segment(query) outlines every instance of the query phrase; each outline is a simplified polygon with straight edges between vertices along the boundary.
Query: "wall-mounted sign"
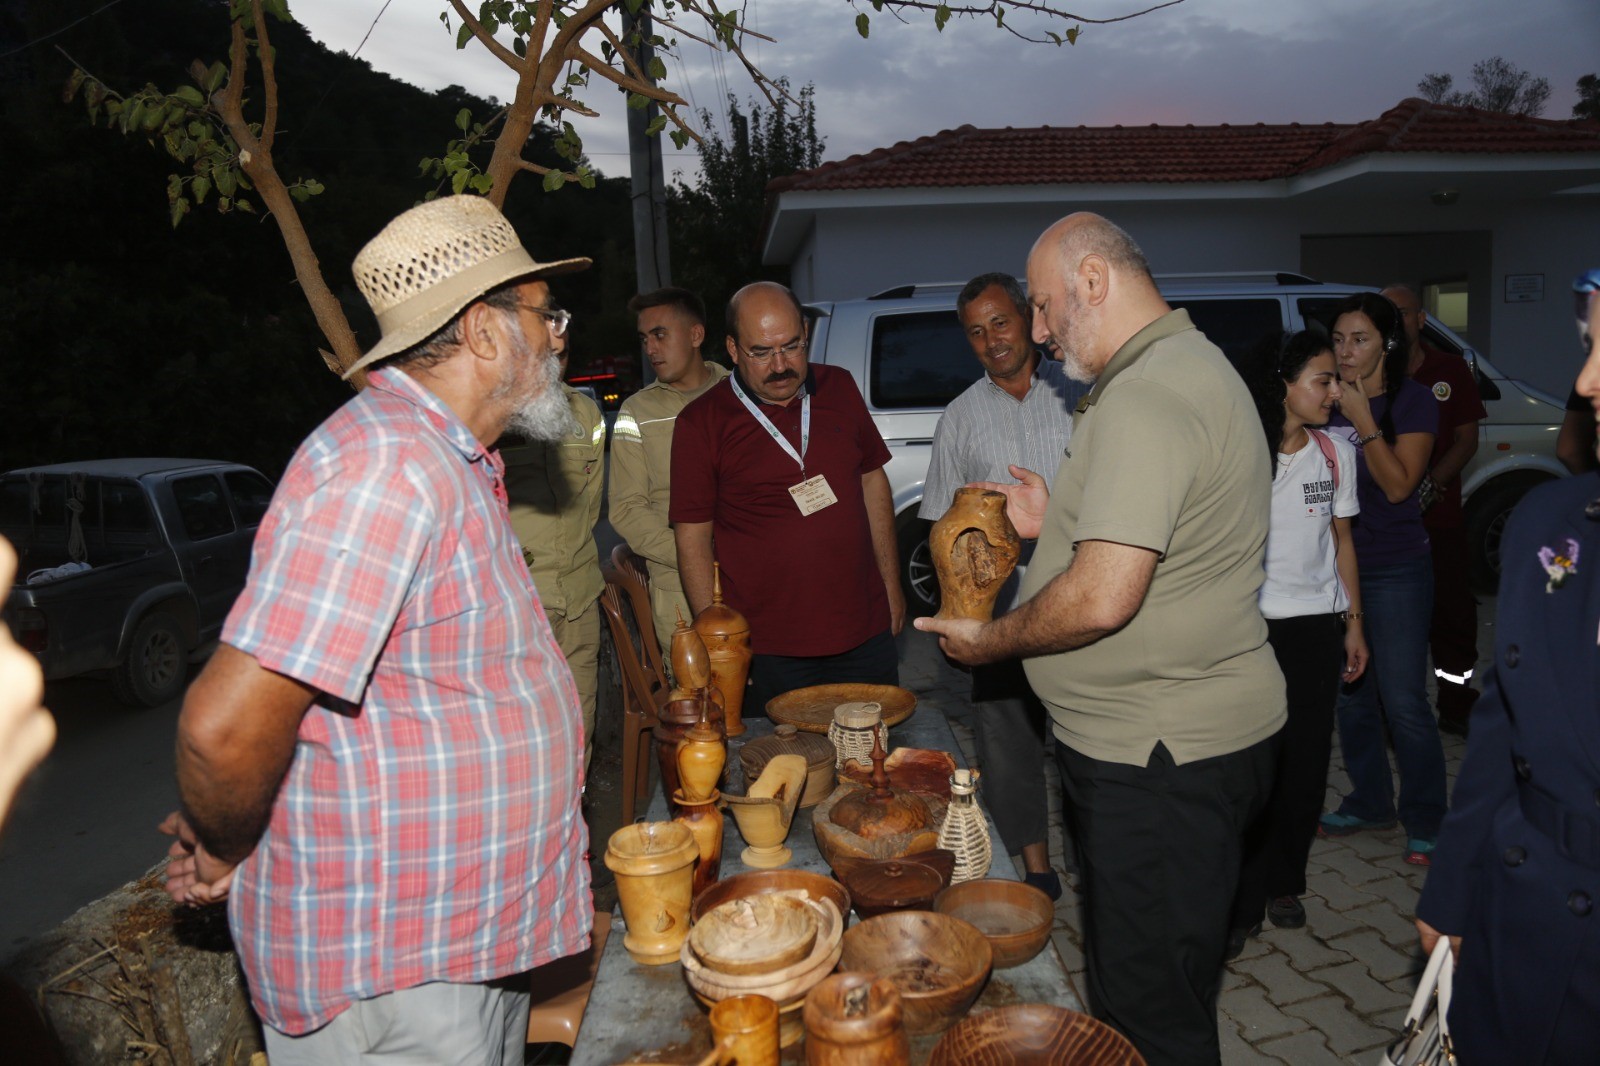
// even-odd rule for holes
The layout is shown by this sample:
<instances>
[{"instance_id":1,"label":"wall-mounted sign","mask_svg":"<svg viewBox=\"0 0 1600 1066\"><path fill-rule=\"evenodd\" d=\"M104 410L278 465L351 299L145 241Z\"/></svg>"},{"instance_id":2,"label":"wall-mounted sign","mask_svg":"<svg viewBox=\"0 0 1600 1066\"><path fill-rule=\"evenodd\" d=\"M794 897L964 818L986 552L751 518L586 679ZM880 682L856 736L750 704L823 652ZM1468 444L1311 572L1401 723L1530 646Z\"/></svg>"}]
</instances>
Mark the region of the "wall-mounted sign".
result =
<instances>
[{"instance_id":1,"label":"wall-mounted sign","mask_svg":"<svg viewBox=\"0 0 1600 1066\"><path fill-rule=\"evenodd\" d=\"M1505 293L1504 298L1506 303L1535 302L1542 301L1544 294L1544 274L1507 274L1505 278Z\"/></svg>"}]
</instances>

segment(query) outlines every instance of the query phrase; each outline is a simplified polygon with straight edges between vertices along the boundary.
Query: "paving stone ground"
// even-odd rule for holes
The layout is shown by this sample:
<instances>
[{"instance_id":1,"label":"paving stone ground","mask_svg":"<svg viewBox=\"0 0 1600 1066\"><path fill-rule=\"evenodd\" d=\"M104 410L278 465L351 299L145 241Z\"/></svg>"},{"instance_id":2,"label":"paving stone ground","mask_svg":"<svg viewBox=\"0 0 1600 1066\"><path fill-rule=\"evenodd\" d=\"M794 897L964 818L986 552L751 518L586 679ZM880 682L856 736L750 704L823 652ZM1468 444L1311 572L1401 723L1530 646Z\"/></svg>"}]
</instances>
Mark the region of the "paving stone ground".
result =
<instances>
[{"instance_id":1,"label":"paving stone ground","mask_svg":"<svg viewBox=\"0 0 1600 1066\"><path fill-rule=\"evenodd\" d=\"M1255 1064L1375 1063L1399 1027L1423 966L1411 917L1427 870L1403 863L1404 832L1396 830L1314 842L1308 869L1307 926L1299 930L1279 930L1269 925L1224 972L1218 1022L1224 1066ZM930 637L910 629L901 641L901 683L946 713L970 761L972 757L968 676L945 662ZM1068 887L1057 907L1054 939L1082 995L1084 964L1079 900L1072 876L1062 878ZM1064 867L1060 791L1053 758L1045 758L1050 806L1051 860L1059 871ZM1328 781L1327 808L1332 809L1349 787L1336 737ZM1480 670L1492 649L1494 600L1483 599L1478 613ZM1464 748L1461 738L1442 736L1452 787Z\"/></svg>"}]
</instances>

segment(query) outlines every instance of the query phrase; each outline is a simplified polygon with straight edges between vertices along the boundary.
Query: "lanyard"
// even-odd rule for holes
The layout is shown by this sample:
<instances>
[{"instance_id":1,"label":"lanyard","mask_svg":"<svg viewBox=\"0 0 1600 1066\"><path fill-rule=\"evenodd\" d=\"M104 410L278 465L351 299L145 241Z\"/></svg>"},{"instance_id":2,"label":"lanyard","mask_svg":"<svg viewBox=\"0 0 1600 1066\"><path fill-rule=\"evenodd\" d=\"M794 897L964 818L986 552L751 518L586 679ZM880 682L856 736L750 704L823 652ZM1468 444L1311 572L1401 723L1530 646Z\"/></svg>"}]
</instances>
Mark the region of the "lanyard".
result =
<instances>
[{"instance_id":1,"label":"lanyard","mask_svg":"<svg viewBox=\"0 0 1600 1066\"><path fill-rule=\"evenodd\" d=\"M798 454L790 443L762 412L744 391L737 380L738 373L729 374L729 381L734 392L744 406L785 452L799 464L803 476L805 472L804 458L808 447L810 431L810 405L811 397L808 391L802 401L801 438L801 446Z\"/></svg>"}]
</instances>

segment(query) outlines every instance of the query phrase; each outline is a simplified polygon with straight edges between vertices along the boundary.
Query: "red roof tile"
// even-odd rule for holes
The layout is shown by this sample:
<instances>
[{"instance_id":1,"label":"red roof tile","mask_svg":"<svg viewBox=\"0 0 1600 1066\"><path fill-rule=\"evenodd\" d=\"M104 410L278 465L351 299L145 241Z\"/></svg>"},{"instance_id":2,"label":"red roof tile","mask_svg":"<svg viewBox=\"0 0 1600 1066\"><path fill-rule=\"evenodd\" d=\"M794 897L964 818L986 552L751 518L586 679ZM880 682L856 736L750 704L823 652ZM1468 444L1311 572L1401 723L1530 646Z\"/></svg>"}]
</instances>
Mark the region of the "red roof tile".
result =
<instances>
[{"instance_id":1,"label":"red roof tile","mask_svg":"<svg viewBox=\"0 0 1600 1066\"><path fill-rule=\"evenodd\" d=\"M1033 184L1236 182L1280 179L1373 152L1487 153L1600 152L1600 123L1535 119L1407 99L1375 120L1358 124L1218 126L1176 126L977 129L969 125L849 158L771 182L767 192Z\"/></svg>"}]
</instances>

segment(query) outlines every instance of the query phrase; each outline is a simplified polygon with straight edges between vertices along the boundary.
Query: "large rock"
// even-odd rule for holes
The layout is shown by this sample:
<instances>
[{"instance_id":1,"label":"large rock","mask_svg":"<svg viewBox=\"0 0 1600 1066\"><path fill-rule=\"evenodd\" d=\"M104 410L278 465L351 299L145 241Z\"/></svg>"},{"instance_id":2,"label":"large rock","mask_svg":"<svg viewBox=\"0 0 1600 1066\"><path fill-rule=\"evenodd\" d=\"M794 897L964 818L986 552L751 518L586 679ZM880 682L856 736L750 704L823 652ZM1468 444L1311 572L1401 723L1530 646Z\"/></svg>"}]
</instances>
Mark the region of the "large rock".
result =
<instances>
[{"instance_id":1,"label":"large rock","mask_svg":"<svg viewBox=\"0 0 1600 1066\"><path fill-rule=\"evenodd\" d=\"M244 1066L262 1048L258 1023L253 1016L221 907L194 910L174 908L162 887L160 866L142 878L86 906L57 928L37 938L12 960L7 973L42 1009L70 1064L103 1064L139 1061L184 1066Z\"/></svg>"}]
</instances>

